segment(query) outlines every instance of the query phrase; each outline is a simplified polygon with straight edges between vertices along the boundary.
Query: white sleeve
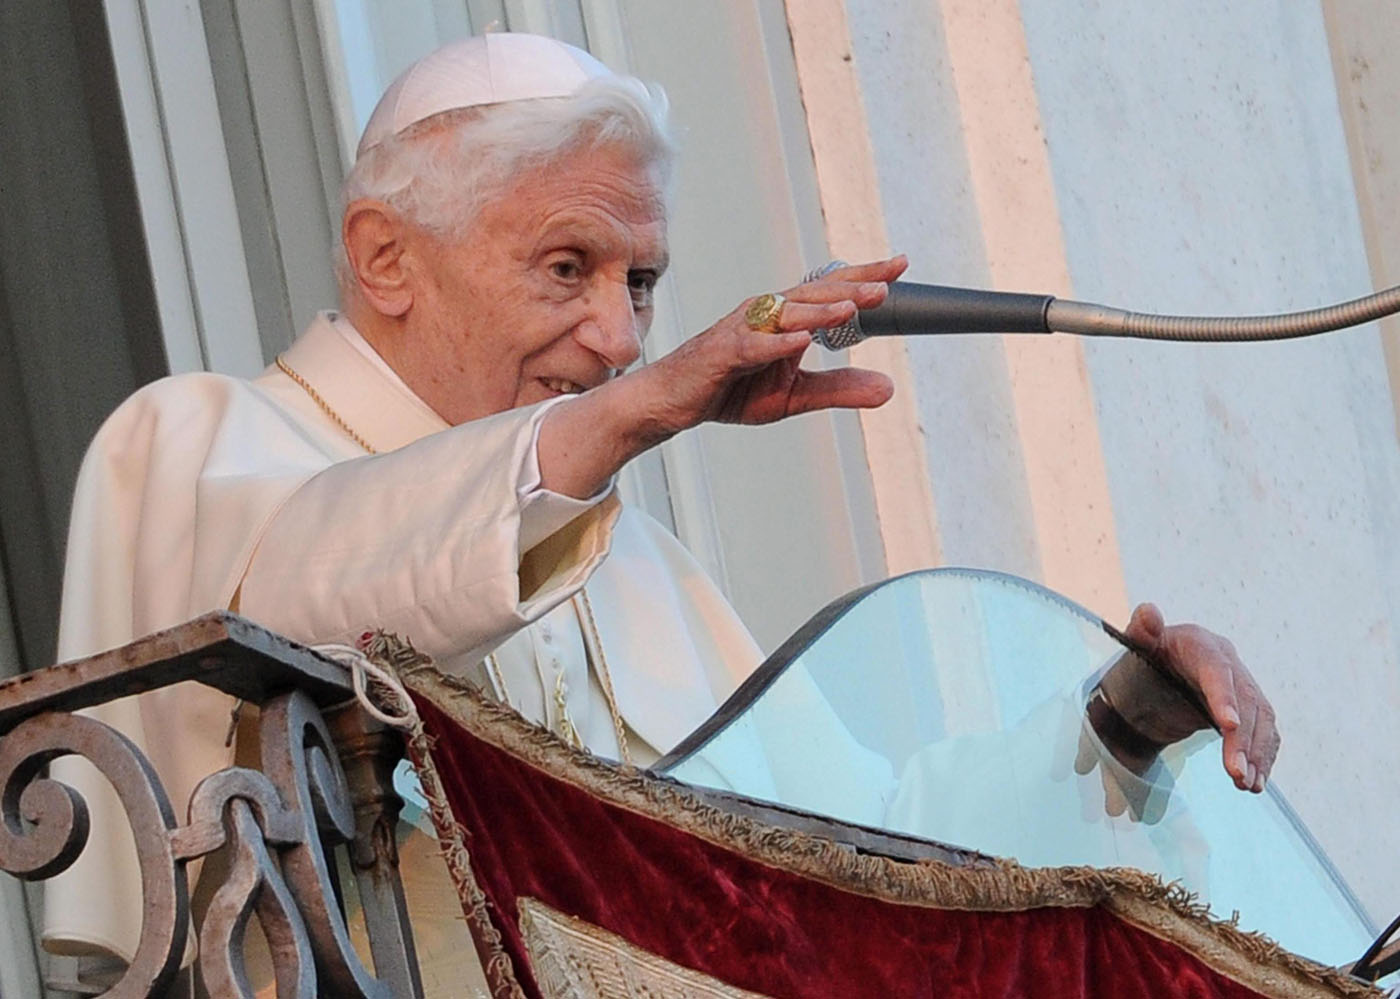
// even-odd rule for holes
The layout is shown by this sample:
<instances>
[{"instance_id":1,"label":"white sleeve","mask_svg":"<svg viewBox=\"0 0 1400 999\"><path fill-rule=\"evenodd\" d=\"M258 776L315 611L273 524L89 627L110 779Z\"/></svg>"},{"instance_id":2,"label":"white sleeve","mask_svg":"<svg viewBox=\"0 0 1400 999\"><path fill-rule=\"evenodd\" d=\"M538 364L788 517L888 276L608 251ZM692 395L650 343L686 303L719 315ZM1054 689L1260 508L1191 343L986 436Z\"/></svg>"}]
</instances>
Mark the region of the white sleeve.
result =
<instances>
[{"instance_id":1,"label":"white sleeve","mask_svg":"<svg viewBox=\"0 0 1400 999\"><path fill-rule=\"evenodd\" d=\"M393 452L337 463L314 476L289 497L264 530L240 587L239 611L261 624L302 642L352 641L368 628L394 631L434 657L483 655L509 634L539 617L575 593L606 554L619 506L611 488L588 500L575 500L541 489L536 451L538 428L547 405L507 412L438 433Z\"/></svg>"}]
</instances>

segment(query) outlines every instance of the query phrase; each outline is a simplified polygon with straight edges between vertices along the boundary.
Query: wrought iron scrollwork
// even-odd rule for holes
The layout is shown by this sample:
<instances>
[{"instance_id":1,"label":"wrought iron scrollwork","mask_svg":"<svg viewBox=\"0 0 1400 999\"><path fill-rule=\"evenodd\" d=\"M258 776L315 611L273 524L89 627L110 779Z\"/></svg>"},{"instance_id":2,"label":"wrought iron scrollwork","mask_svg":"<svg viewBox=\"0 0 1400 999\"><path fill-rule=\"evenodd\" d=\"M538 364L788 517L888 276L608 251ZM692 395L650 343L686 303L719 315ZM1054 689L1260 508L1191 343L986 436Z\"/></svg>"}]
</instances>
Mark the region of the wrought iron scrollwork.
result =
<instances>
[{"instance_id":1,"label":"wrought iron scrollwork","mask_svg":"<svg viewBox=\"0 0 1400 999\"><path fill-rule=\"evenodd\" d=\"M227 845L231 851L228 872L210 902L200 928L200 972L210 996L253 996L243 957L248 922L255 912L272 954L278 999L315 999L317 983L310 938L295 901L269 849L280 850L300 843L304 832L298 817L286 807L274 784L261 772L235 767L204 778L191 797L189 824L174 833L177 851L183 858L201 856Z\"/></svg>"},{"instance_id":2,"label":"wrought iron scrollwork","mask_svg":"<svg viewBox=\"0 0 1400 999\"><path fill-rule=\"evenodd\" d=\"M398 959L378 978L366 968L353 946L326 850L349 843L358 862L386 864L395 872L392 835L357 844L354 801L375 802L392 794L390 788L350 788L330 731L313 700L295 690L263 704L260 729L263 772L233 766L203 779L191 797L187 825L177 827L171 805L151 765L133 743L102 723L78 715L51 713L34 716L0 737L0 869L29 880L44 880L68 868L82 851L89 836L87 805L74 789L42 775L49 761L73 753L89 759L114 787L135 835L144 887L143 921L138 949L123 978L104 995L112 999L163 995L175 977L185 948L190 915L185 865L216 850L227 849L227 875L214 893L200 926L199 973L210 995L251 998L254 994L242 955L250 921L256 917L271 948L278 999L311 999L318 995L365 999L417 994L416 967L407 975ZM382 951L415 963L405 914L368 929Z\"/></svg>"},{"instance_id":3,"label":"wrought iron scrollwork","mask_svg":"<svg viewBox=\"0 0 1400 999\"><path fill-rule=\"evenodd\" d=\"M390 988L368 971L354 949L339 904L323 842L335 845L352 842L355 832L355 818L347 782L324 719L309 698L295 692L272 701L263 708L261 736L263 770L283 792L303 826L300 841L283 853L282 870L294 893L310 933L324 987L331 994L349 999L392 999Z\"/></svg>"},{"instance_id":4,"label":"wrought iron scrollwork","mask_svg":"<svg viewBox=\"0 0 1400 999\"><path fill-rule=\"evenodd\" d=\"M143 887L142 925L137 949L123 977L105 994L108 999L132 999L161 993L173 979L185 947L189 921L189 899L184 861L176 858L170 834L176 826L173 809L151 765L135 745L114 730L92 719L70 714L44 713L22 722L0 740L0 868L27 880L43 880L69 867L86 844L88 830L87 808L76 790L40 775L44 766L61 756L78 755L87 759L111 782L128 817L136 842Z\"/></svg>"}]
</instances>

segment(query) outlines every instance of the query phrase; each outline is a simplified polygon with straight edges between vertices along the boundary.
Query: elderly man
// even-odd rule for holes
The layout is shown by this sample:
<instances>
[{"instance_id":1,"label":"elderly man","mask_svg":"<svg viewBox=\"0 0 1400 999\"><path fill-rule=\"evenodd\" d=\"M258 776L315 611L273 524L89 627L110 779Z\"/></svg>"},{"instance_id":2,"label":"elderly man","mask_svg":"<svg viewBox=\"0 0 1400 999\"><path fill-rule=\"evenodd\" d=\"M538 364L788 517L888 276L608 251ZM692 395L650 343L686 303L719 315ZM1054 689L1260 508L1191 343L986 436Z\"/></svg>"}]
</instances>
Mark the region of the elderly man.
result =
<instances>
[{"instance_id":1,"label":"elderly man","mask_svg":"<svg viewBox=\"0 0 1400 999\"><path fill-rule=\"evenodd\" d=\"M761 659L755 644L719 592L671 536L614 496L613 476L636 455L703 421L762 424L820 408L880 406L892 393L890 380L872 370L805 371L798 366L812 331L879 303L906 263L900 258L852 267L740 307L666 357L629 373L651 321L653 288L667 267L666 194L672 153L662 97L577 50L546 38L498 34L450 45L419 62L390 86L370 120L346 185L340 260L341 313L325 313L255 382L193 374L150 385L127 402L100 432L84 465L74 506L60 640L63 658L85 655L225 606L306 643L347 640L374 626L395 631L534 719L598 753L645 765L696 727ZM1226 642L1190 626L1166 628L1150 606L1134 614L1133 636L1159 647L1204 695L1226 737L1226 766L1241 788L1261 789L1278 745L1268 706ZM229 701L208 691L175 689L116 704L105 715L147 750L178 803L205 773L228 763ZM95 842L50 895L48 936L130 957L139 920L139 890L119 836Z\"/></svg>"}]
</instances>

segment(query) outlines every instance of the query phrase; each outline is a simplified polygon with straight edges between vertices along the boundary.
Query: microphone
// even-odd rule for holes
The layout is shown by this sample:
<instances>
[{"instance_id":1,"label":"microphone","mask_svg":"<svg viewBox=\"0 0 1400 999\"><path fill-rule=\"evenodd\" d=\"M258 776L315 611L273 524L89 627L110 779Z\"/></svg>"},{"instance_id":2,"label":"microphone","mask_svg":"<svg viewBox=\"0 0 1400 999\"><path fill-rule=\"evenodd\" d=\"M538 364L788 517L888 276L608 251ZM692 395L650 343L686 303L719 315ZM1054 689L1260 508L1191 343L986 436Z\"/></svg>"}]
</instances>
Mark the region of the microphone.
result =
<instances>
[{"instance_id":1,"label":"microphone","mask_svg":"<svg viewBox=\"0 0 1400 999\"><path fill-rule=\"evenodd\" d=\"M1300 312L1240 317L1177 316L1135 312L1040 294L1008 293L898 281L890 283L886 299L879 307L859 311L852 319L836 327L812 330L814 340L831 351L843 350L874 336L986 333L1071 333L1079 335L1198 342L1247 342L1281 340L1309 336L1362 324L1400 311L1400 285L1352 301ZM804 283L819 279L845 265L837 260L807 275Z\"/></svg>"},{"instance_id":2,"label":"microphone","mask_svg":"<svg viewBox=\"0 0 1400 999\"><path fill-rule=\"evenodd\" d=\"M979 333L1051 333L1046 314L1055 296L1017 293L1006 293L906 282L891 282L884 303L872 309L861 310L850 320L836 327L813 331L814 339L829 350L842 350L873 336Z\"/></svg>"}]
</instances>

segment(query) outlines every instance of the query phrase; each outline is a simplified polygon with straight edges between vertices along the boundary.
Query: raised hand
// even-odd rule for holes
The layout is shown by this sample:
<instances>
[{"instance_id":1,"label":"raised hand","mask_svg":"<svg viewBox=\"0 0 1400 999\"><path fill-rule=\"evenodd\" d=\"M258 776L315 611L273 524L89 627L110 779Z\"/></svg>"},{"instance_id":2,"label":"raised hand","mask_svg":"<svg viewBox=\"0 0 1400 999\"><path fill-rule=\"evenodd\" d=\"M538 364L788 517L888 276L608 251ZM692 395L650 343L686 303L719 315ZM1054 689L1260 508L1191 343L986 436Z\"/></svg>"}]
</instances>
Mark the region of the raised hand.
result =
<instances>
[{"instance_id":1,"label":"raised hand","mask_svg":"<svg viewBox=\"0 0 1400 999\"><path fill-rule=\"evenodd\" d=\"M858 309L875 307L885 299L889 285L908 265L903 255L886 260L845 267L787 290L775 332L756 331L744 319L752 298L663 358L554 407L545 417L538 440L541 481L546 488L579 498L594 495L626 462L680 432L708 421L761 425L818 409L876 407L891 398L893 383L883 373L857 368L815 371L801 369L799 361L811 342L811 330L845 323Z\"/></svg>"},{"instance_id":2,"label":"raised hand","mask_svg":"<svg viewBox=\"0 0 1400 999\"><path fill-rule=\"evenodd\" d=\"M801 413L828 408L864 408L882 405L894 391L889 378L881 373L855 367L813 372L798 365L811 340L811 330L838 325L850 319L858 309L873 308L885 299L888 283L902 274L908 262L901 256L887 260L840 268L823 277L788 289L778 323L781 332L767 333L751 329L743 318L751 299L644 371L658 379L661 394L668 401L660 420L674 432L708 421L748 424L768 423Z\"/></svg>"}]
</instances>

